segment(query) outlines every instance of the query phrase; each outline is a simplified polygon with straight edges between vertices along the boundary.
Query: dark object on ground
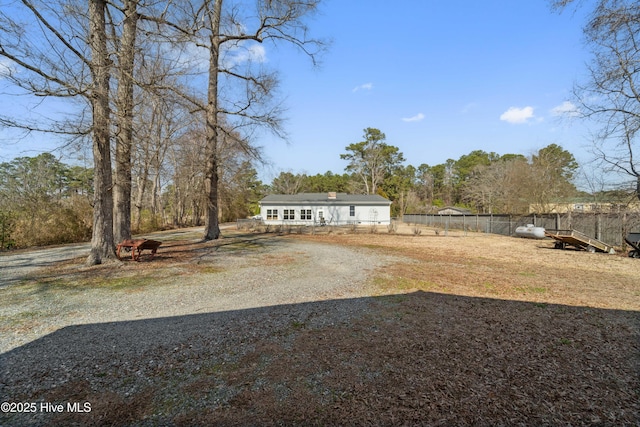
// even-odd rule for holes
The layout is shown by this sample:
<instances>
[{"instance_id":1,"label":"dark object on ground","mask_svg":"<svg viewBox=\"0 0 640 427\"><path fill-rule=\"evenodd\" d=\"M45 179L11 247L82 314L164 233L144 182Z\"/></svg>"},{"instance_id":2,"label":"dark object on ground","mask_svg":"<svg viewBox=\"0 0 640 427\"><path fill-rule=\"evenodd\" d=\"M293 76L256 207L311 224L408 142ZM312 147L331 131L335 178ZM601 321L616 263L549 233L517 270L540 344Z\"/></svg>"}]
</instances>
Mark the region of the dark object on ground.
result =
<instances>
[{"instance_id":1,"label":"dark object on ground","mask_svg":"<svg viewBox=\"0 0 640 427\"><path fill-rule=\"evenodd\" d=\"M597 252L602 252L612 254L616 253L612 246L602 242L576 230L551 230L545 231L545 235L556 240L554 247L557 249L565 249L568 245L573 246L578 249L582 249L592 253Z\"/></svg>"},{"instance_id":2,"label":"dark object on ground","mask_svg":"<svg viewBox=\"0 0 640 427\"><path fill-rule=\"evenodd\" d=\"M634 250L629 251L628 256L632 258L640 258L640 233L636 232L633 232L628 234L625 238L625 242L631 246Z\"/></svg>"},{"instance_id":3,"label":"dark object on ground","mask_svg":"<svg viewBox=\"0 0 640 427\"><path fill-rule=\"evenodd\" d=\"M128 239L124 239L121 243L117 245L117 255L120 260L121 258L120 253L122 248L131 252L131 256L134 261L139 261L143 250L147 249L151 250L151 255L150 259L153 259L153 257L156 253L158 248L163 242L153 240L141 239L132 240Z\"/></svg>"}]
</instances>

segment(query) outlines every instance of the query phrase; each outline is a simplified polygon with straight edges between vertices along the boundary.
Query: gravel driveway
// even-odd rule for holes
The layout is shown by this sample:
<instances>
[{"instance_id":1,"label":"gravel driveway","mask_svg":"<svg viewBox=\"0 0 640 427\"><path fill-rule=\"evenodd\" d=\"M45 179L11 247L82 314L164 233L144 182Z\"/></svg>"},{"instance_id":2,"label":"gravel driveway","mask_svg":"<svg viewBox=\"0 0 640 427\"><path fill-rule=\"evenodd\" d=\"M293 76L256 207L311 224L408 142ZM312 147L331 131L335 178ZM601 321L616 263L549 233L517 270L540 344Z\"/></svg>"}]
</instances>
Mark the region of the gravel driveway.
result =
<instances>
[{"instance_id":1,"label":"gravel driveway","mask_svg":"<svg viewBox=\"0 0 640 427\"><path fill-rule=\"evenodd\" d=\"M3 272L11 270L14 285L3 287L4 301L0 305L0 394L7 400L68 400L79 381L95 391L108 389L125 399L150 386L162 388L165 378L154 378L152 371L165 368L174 375L197 375L202 367L192 352L205 352L208 360L223 364L242 355L257 336L278 336L300 325L315 327L346 323L367 309L366 289L371 272L393 260L364 249L351 248L276 236L257 235L199 250L192 264L165 267L158 279L137 288L71 287L44 286L37 281L21 282L27 273L37 275L39 269L63 254L70 255L83 246L19 254L13 258L3 257ZM5 423L45 425L51 420L48 414L39 413L26 415L10 414ZM122 268L161 265L161 260L150 263L125 262ZM184 348L189 353L188 362L175 361ZM40 261L45 253L52 254L49 262ZM233 390L220 390L220 400ZM169 387L167 399L177 398ZM171 369L172 363L180 365L179 372ZM92 402L96 414L100 402ZM158 258L168 255L159 250ZM0 413L0 426L4 415Z\"/></svg>"},{"instance_id":2,"label":"gravel driveway","mask_svg":"<svg viewBox=\"0 0 640 427\"><path fill-rule=\"evenodd\" d=\"M0 335L0 352L6 352L65 326L83 324L133 320L245 309L330 299L361 296L366 279L372 271L390 260L365 250L270 236L256 236L201 251L194 262L198 274L186 268L173 268L174 272L159 274L152 284L131 290L96 287L54 289L48 286L38 286L38 281L24 290L17 284L29 277L37 277L38 271L57 262L86 254L88 245L76 245L35 251L0 257L4 286L16 284L5 289L5 302L12 298L12 304L0 304L0 319L11 325L0 325L5 333ZM164 234L163 239L195 237L199 232L184 235ZM125 263L127 268L135 268L135 263Z\"/></svg>"},{"instance_id":3,"label":"gravel driveway","mask_svg":"<svg viewBox=\"0 0 640 427\"><path fill-rule=\"evenodd\" d=\"M67 245L35 250L22 250L17 253L10 253L0 254L0 288L17 283L25 278L41 269L55 264L59 262L82 256L88 254L89 248L90 247L88 243L73 245Z\"/></svg>"},{"instance_id":4,"label":"gravel driveway","mask_svg":"<svg viewBox=\"0 0 640 427\"><path fill-rule=\"evenodd\" d=\"M79 257L88 256L90 248L90 243L81 243L34 249L22 250L15 252L0 253L0 289L5 286L17 283L42 269L63 261L71 260ZM195 238L194 236L202 234L202 229L198 228L189 228L185 229L152 234L145 236L136 236L136 238L158 238L158 236L164 239ZM227 230L233 227L229 223L221 226L221 230Z\"/></svg>"}]
</instances>

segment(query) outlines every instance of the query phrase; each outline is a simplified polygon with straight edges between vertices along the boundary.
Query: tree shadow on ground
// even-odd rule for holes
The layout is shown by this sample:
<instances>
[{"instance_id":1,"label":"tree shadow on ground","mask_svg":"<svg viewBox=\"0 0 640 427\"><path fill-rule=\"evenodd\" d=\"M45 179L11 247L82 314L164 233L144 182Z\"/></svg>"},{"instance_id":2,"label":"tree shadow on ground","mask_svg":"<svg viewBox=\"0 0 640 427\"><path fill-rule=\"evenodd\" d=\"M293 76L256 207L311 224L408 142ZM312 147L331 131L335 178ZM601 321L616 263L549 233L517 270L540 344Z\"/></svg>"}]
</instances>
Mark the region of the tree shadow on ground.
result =
<instances>
[{"instance_id":1,"label":"tree shadow on ground","mask_svg":"<svg viewBox=\"0 0 640 427\"><path fill-rule=\"evenodd\" d=\"M217 240L198 240L194 241L182 240L174 240L162 241L162 245L158 249L157 253L152 256L149 250L143 251L138 262L148 262L164 260L182 260L186 255L189 260L194 258L197 260L198 256L204 256L219 252L234 252L245 251L253 249L261 249L267 246L272 246L278 243L277 236L270 234L237 234ZM121 252L121 261L126 262L132 261L130 250L126 251L123 249Z\"/></svg>"},{"instance_id":2,"label":"tree shadow on ground","mask_svg":"<svg viewBox=\"0 0 640 427\"><path fill-rule=\"evenodd\" d=\"M85 254L79 257L61 260L57 258L46 262L39 259L37 264L32 264L40 268L34 271L27 271L23 274L19 274L0 283L0 288L23 284L35 284L40 291L47 291L52 285L64 288L66 282L73 283L77 281L84 282L93 278L102 278L114 276L136 276L143 277L151 271L156 272L160 269L169 267L184 266L191 268L193 264L211 262L217 255L232 253L240 255L248 253L255 253L267 248L279 246L283 244L279 236L270 234L235 234L223 239L204 242L200 241L171 239L163 241L156 254L152 255L150 250L143 251L138 261L132 259L130 250L122 249L119 263L104 264L95 266L86 266L84 262L86 258ZM24 265L28 264L30 260L24 256Z\"/></svg>"},{"instance_id":3,"label":"tree shadow on ground","mask_svg":"<svg viewBox=\"0 0 640 427\"><path fill-rule=\"evenodd\" d=\"M7 402L37 402L37 412L32 414L0 413L0 425L417 425L638 425L640 421L640 315L634 312L416 292L408 294L317 302L164 318L65 327L35 341L0 355L0 393ZM44 402L65 405L63 414L41 411ZM90 412L68 412L68 404L90 402Z\"/></svg>"}]
</instances>

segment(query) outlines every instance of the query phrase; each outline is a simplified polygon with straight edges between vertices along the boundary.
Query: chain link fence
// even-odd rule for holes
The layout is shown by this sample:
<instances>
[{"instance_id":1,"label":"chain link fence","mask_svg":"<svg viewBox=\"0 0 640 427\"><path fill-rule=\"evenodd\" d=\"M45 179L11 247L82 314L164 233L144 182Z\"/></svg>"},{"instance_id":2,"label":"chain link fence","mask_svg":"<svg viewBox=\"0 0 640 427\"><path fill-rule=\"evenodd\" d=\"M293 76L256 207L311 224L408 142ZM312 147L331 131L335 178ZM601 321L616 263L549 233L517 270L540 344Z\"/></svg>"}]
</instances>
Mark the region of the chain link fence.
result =
<instances>
[{"instance_id":1,"label":"chain link fence","mask_svg":"<svg viewBox=\"0 0 640 427\"><path fill-rule=\"evenodd\" d=\"M496 234L511 236L515 234L515 229L520 226L530 224L550 230L576 230L611 245L618 246L624 246L624 238L631 232L640 232L640 213L636 212L601 213L581 213L572 212L562 214L498 215L488 214L466 215L410 214L404 214L403 222L409 224L420 224L445 230L463 230Z\"/></svg>"}]
</instances>

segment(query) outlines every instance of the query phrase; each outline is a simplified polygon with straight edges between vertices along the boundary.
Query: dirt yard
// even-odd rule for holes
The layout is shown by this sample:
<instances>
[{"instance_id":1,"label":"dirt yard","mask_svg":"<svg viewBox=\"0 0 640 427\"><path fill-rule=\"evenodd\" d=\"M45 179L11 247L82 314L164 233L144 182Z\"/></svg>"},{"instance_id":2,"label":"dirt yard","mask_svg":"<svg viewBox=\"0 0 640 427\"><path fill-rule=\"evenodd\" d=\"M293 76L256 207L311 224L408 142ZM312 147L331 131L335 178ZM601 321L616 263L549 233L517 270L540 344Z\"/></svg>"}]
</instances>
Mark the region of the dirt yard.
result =
<instances>
[{"instance_id":1,"label":"dirt yard","mask_svg":"<svg viewBox=\"0 0 640 427\"><path fill-rule=\"evenodd\" d=\"M313 236L314 240L375 249L383 253L402 256L408 259L381 272L377 282L381 290L387 288L390 293L418 291L433 292L472 297L478 297L612 309L640 311L640 285L637 274L640 269L640 264L619 250L617 255L599 253L591 254L571 248L564 250L555 250L552 240L539 240L523 239L480 233L449 231L421 228L418 236L413 231L413 226L404 225L393 235L381 228L374 234L366 231L357 234L347 233L333 233Z\"/></svg>"},{"instance_id":2,"label":"dirt yard","mask_svg":"<svg viewBox=\"0 0 640 427\"><path fill-rule=\"evenodd\" d=\"M208 244L180 241L168 242L152 262L127 262L114 273L107 267L80 269L72 262L55 265L48 272L4 290L16 306L34 297L34 282L54 283L43 296L53 298L49 291L80 293L107 274L114 285L100 292L117 292L123 302L138 296L141 305L155 293L188 286L192 295L207 283L238 282L229 270L244 270L243 282L263 271L272 274L273 287L259 297L265 301L283 286L301 278L288 294L310 282L313 289L338 276L333 289L307 293L303 300L214 313L201 310L191 315L174 314L177 299L164 303L173 317L131 322L125 321L68 327L0 355L0 394L3 400L49 402L91 402L91 413L34 414L30 416L0 414L0 424L25 421L35 425L439 425L557 425L640 426L640 261L625 256L552 249L553 242L472 233L436 231L424 228L417 236L409 226L393 234L365 229L356 234L327 229L318 234L254 235L227 233L228 239ZM27 322L4 318L0 331L33 327L40 317L34 313ZM47 350L54 361L36 364L28 361ZM214 298L227 298L232 288L216 288ZM212 287L204 294L197 294L192 305L212 294ZM84 309L74 301L76 312Z\"/></svg>"}]
</instances>

